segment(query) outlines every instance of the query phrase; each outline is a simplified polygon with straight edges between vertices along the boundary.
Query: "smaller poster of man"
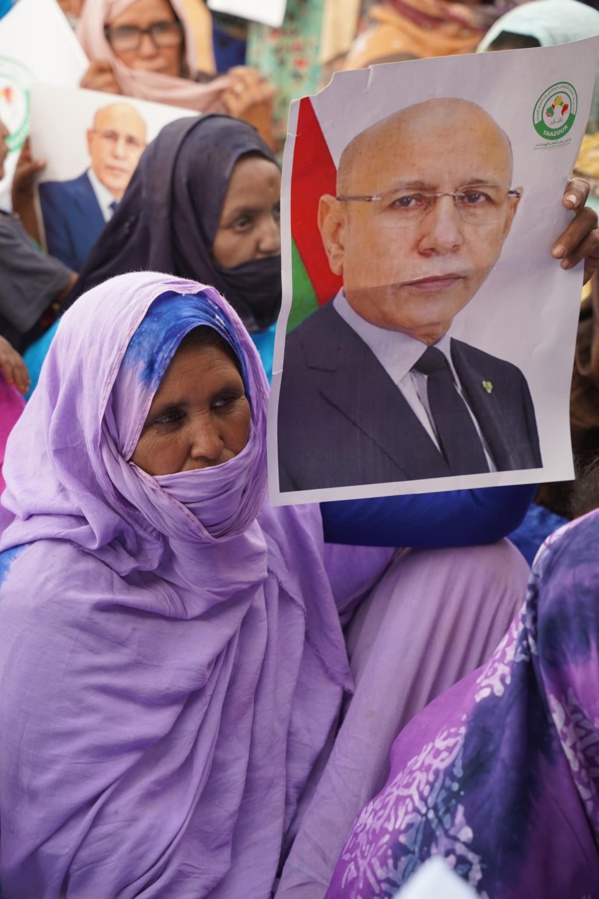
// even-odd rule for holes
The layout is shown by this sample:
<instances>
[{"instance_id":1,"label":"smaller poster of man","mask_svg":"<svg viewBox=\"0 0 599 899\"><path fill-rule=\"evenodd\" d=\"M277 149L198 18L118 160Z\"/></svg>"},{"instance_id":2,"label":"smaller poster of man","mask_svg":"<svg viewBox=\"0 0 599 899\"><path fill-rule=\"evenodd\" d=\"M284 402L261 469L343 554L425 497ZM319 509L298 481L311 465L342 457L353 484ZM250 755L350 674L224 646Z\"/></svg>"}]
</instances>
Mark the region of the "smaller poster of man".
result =
<instances>
[{"instance_id":1,"label":"smaller poster of man","mask_svg":"<svg viewBox=\"0 0 599 899\"><path fill-rule=\"evenodd\" d=\"M90 165L77 177L63 181L46 181L39 185L39 197L48 252L62 261L74 271L79 271L92 246L106 222L110 219L128 184L147 142L147 125L141 114L128 102L120 101L102 107L96 111L91 127L87 129L87 145Z\"/></svg>"},{"instance_id":2,"label":"smaller poster of man","mask_svg":"<svg viewBox=\"0 0 599 899\"><path fill-rule=\"evenodd\" d=\"M147 144L166 123L193 113L176 108L129 98L107 102L107 94L76 89L58 88L37 84L32 87L31 110L31 136L34 155L47 161L39 185L39 206L47 251L75 271L79 270L106 223L112 216L127 187ZM56 121L60 121L61 127L56 129Z\"/></svg>"}]
</instances>

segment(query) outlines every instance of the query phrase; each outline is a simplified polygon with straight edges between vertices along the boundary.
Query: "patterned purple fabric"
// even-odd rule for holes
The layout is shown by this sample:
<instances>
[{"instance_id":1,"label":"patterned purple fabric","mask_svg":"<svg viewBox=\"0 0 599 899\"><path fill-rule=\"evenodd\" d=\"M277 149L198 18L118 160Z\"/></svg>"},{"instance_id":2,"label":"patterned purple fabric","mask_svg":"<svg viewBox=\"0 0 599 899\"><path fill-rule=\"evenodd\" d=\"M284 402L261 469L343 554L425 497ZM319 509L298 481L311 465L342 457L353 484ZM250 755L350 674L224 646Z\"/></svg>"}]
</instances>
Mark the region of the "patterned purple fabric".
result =
<instances>
[{"instance_id":1,"label":"patterned purple fabric","mask_svg":"<svg viewBox=\"0 0 599 899\"><path fill-rule=\"evenodd\" d=\"M48 354L37 389L10 437L4 470L7 486L1 511L0 584L0 878L4 899L172 897L178 899L269 896L284 842L292 831L306 789L336 723L342 699L352 685L336 603L350 600L359 581L365 591L389 561L389 550L339 551L326 567L320 511L315 505L272 510L266 502L265 415L268 388L259 356L236 314L212 288L164 275L141 273L114 278L82 297L62 320ZM242 453L220 466L154 479L129 462L154 393L184 334L201 324L217 329L238 353L252 413L250 438Z\"/></svg>"},{"instance_id":2,"label":"patterned purple fabric","mask_svg":"<svg viewBox=\"0 0 599 899\"><path fill-rule=\"evenodd\" d=\"M327 893L327 899L369 899L392 896L430 855L441 855L485 899L592 899L599 896L599 699L599 512L595 512L553 534L537 557L523 611L489 662L437 699L412 720L396 740L391 755L391 772L385 788L360 813L348 838Z\"/></svg>"}]
</instances>

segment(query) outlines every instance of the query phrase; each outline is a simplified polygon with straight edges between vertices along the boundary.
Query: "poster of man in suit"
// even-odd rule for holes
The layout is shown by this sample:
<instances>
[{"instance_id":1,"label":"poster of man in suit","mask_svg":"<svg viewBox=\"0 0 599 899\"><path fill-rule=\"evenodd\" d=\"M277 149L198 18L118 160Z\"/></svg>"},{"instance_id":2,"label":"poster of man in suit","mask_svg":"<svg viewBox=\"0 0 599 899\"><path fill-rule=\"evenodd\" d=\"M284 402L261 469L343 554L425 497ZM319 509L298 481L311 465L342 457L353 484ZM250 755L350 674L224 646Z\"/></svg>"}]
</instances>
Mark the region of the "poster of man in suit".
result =
<instances>
[{"instance_id":1,"label":"poster of man in suit","mask_svg":"<svg viewBox=\"0 0 599 899\"><path fill-rule=\"evenodd\" d=\"M39 197L48 252L75 271L79 271L92 246L122 197L146 145L147 125L139 112L129 102L119 101L102 107L96 111L91 127L87 129L87 146L89 154L89 167L75 178L62 181L46 181L39 186Z\"/></svg>"},{"instance_id":2,"label":"poster of man in suit","mask_svg":"<svg viewBox=\"0 0 599 899\"><path fill-rule=\"evenodd\" d=\"M110 99L106 93L36 83L31 86L30 103L31 140L34 157L46 161L38 182L38 206L41 228L47 251L76 271L80 270L87 255L124 194L146 146L166 123L195 113L180 108L131 98Z\"/></svg>"},{"instance_id":3,"label":"poster of man in suit","mask_svg":"<svg viewBox=\"0 0 599 899\"><path fill-rule=\"evenodd\" d=\"M338 77L318 97L300 101L283 178L290 192L290 246L284 274L284 303L277 336L273 407L269 424L271 496L275 502L294 502L554 479L571 475L571 454L568 450L568 393L580 274L561 270L549 253L562 212L559 194L572 167L584 129L588 89L584 64L566 44L558 66L569 75L556 84L546 51L520 52L519 79L526 72L531 88L505 111L500 100L517 96L514 76L498 57L466 57L386 66L371 70L362 95L358 87L364 72ZM547 333L539 302L549 304L554 319ZM562 379L555 390L555 354ZM509 242L523 217L519 240ZM552 332L556 320L563 324L562 333ZM307 171L315 188L307 187Z\"/></svg>"}]
</instances>

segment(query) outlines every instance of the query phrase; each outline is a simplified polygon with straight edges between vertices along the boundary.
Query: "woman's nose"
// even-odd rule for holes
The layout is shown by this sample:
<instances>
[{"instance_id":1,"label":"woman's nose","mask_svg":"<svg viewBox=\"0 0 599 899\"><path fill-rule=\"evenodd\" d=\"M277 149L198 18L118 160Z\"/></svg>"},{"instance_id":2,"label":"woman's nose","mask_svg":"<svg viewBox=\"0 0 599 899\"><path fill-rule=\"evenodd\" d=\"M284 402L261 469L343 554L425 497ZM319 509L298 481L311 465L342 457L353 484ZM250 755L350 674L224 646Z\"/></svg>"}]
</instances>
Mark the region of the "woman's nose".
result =
<instances>
[{"instance_id":1,"label":"woman's nose","mask_svg":"<svg viewBox=\"0 0 599 899\"><path fill-rule=\"evenodd\" d=\"M422 235L419 242L419 247L422 252L447 253L452 252L459 248L464 243L463 224L452 195L444 195L436 198L434 206L424 217L420 226Z\"/></svg>"},{"instance_id":2,"label":"woman's nose","mask_svg":"<svg viewBox=\"0 0 599 899\"><path fill-rule=\"evenodd\" d=\"M279 255L281 250L280 229L280 225L278 220L273 216L268 216L263 225L260 234L259 244L258 248L260 255Z\"/></svg>"},{"instance_id":3,"label":"woman's nose","mask_svg":"<svg viewBox=\"0 0 599 899\"><path fill-rule=\"evenodd\" d=\"M225 446L218 423L214 421L210 413L199 415L191 422L191 428L189 454L196 464L201 462L203 466L219 464Z\"/></svg>"},{"instance_id":4,"label":"woman's nose","mask_svg":"<svg viewBox=\"0 0 599 899\"><path fill-rule=\"evenodd\" d=\"M156 56L158 49L150 32L141 33L140 42L138 49L139 56L150 57Z\"/></svg>"}]
</instances>

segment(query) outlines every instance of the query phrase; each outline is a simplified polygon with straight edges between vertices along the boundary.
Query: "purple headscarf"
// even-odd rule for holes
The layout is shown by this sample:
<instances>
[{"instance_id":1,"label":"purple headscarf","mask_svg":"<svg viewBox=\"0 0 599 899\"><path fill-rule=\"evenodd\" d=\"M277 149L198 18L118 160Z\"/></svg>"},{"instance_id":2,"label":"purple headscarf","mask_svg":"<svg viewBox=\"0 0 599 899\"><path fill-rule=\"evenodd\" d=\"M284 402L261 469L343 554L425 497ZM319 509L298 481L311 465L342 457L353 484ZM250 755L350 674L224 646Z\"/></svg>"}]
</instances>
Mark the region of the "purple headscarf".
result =
<instances>
[{"instance_id":1,"label":"purple headscarf","mask_svg":"<svg viewBox=\"0 0 599 899\"><path fill-rule=\"evenodd\" d=\"M167 276L145 273L121 276L89 292L63 317L34 394L7 445L0 564L0 881L7 897L198 897L268 896L285 841L293 831L309 779L335 727L344 691L352 688L332 587L325 566L319 508L307 506L273 510L264 504L266 381L257 352L236 315L213 289ZM215 328L238 354L251 408L251 433L245 450L222 466L154 479L129 462L154 393L183 335L200 324Z\"/></svg>"}]
</instances>

